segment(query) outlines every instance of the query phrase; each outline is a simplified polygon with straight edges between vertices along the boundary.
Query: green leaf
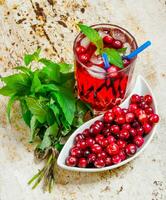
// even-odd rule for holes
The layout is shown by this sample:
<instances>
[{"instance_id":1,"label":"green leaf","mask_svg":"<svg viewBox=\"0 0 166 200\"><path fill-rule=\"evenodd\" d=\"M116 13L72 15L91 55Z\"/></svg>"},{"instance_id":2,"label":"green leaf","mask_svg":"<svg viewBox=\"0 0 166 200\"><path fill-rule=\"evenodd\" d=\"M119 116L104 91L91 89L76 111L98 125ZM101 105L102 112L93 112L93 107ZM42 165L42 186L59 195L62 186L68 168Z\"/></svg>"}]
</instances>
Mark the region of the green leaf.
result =
<instances>
[{"instance_id":1,"label":"green leaf","mask_svg":"<svg viewBox=\"0 0 166 200\"><path fill-rule=\"evenodd\" d=\"M26 100L27 105L32 114L35 115L35 116L40 123L44 123L46 121L47 117L47 113L48 109L45 103L41 101L40 100L33 97L27 97Z\"/></svg>"},{"instance_id":2,"label":"green leaf","mask_svg":"<svg viewBox=\"0 0 166 200\"><path fill-rule=\"evenodd\" d=\"M22 116L26 124L30 127L30 123L32 115L29 109L28 108L28 107L25 100L20 100L21 110L22 112Z\"/></svg>"},{"instance_id":3,"label":"green leaf","mask_svg":"<svg viewBox=\"0 0 166 200\"><path fill-rule=\"evenodd\" d=\"M72 64L62 63L58 63L58 64L60 67L60 72L63 73L68 73L72 71L73 69L73 65Z\"/></svg>"},{"instance_id":4,"label":"green leaf","mask_svg":"<svg viewBox=\"0 0 166 200\"><path fill-rule=\"evenodd\" d=\"M24 58L24 62L27 67L32 61L38 61L39 60L39 56L41 49L37 49L33 54L25 54Z\"/></svg>"},{"instance_id":5,"label":"green leaf","mask_svg":"<svg viewBox=\"0 0 166 200\"><path fill-rule=\"evenodd\" d=\"M10 122L10 114L13 103L18 99L18 97L14 95L12 95L9 100L7 106L7 114L9 122Z\"/></svg>"},{"instance_id":6,"label":"green leaf","mask_svg":"<svg viewBox=\"0 0 166 200\"><path fill-rule=\"evenodd\" d=\"M86 25L82 24L78 24L79 28L80 28L82 33L86 35L89 40L94 44L96 45L97 49L97 53L101 54L100 53L102 52L103 48L103 41L98 32L94 29Z\"/></svg>"},{"instance_id":7,"label":"green leaf","mask_svg":"<svg viewBox=\"0 0 166 200\"><path fill-rule=\"evenodd\" d=\"M47 114L47 122L50 126L51 125L55 122L56 118L53 111L51 110L53 109L49 109L49 110Z\"/></svg>"},{"instance_id":8,"label":"green leaf","mask_svg":"<svg viewBox=\"0 0 166 200\"><path fill-rule=\"evenodd\" d=\"M31 88L31 92L34 93L38 91L38 90L41 86L41 84L40 80L38 76L38 71L36 71L35 73L34 71L34 76L32 82Z\"/></svg>"},{"instance_id":9,"label":"green leaf","mask_svg":"<svg viewBox=\"0 0 166 200\"><path fill-rule=\"evenodd\" d=\"M60 152L62 149L64 145L65 144L56 143L54 147Z\"/></svg>"},{"instance_id":10,"label":"green leaf","mask_svg":"<svg viewBox=\"0 0 166 200\"><path fill-rule=\"evenodd\" d=\"M33 75L33 73L29 68L22 66L18 66L13 69L15 69L21 71L26 74L29 75Z\"/></svg>"},{"instance_id":11,"label":"green leaf","mask_svg":"<svg viewBox=\"0 0 166 200\"><path fill-rule=\"evenodd\" d=\"M38 88L37 92L42 93L50 92L55 91L59 91L59 87L54 84L42 84L41 87Z\"/></svg>"},{"instance_id":12,"label":"green leaf","mask_svg":"<svg viewBox=\"0 0 166 200\"><path fill-rule=\"evenodd\" d=\"M40 129L36 129L39 127L39 123L36 117L34 116L32 116L30 123L31 135L30 133L29 143L31 143L35 140L34 139L36 136L39 130Z\"/></svg>"},{"instance_id":13,"label":"green leaf","mask_svg":"<svg viewBox=\"0 0 166 200\"><path fill-rule=\"evenodd\" d=\"M50 146L51 146L52 142L51 141L51 137L55 138L57 136L58 130L58 126L56 122L54 124L48 128L47 129L45 133L42 141L39 147L41 150L44 150Z\"/></svg>"},{"instance_id":14,"label":"green leaf","mask_svg":"<svg viewBox=\"0 0 166 200\"><path fill-rule=\"evenodd\" d=\"M127 47L125 47L123 48L118 49L116 50L120 53L123 53L124 55L125 51L126 53Z\"/></svg>"},{"instance_id":15,"label":"green leaf","mask_svg":"<svg viewBox=\"0 0 166 200\"><path fill-rule=\"evenodd\" d=\"M73 124L72 123L73 120L76 107L75 106L75 99L71 92L64 88L61 88L61 91L57 92L52 92L51 94L54 100L58 100L57 101L61 108L66 119L69 124Z\"/></svg>"},{"instance_id":16,"label":"green leaf","mask_svg":"<svg viewBox=\"0 0 166 200\"><path fill-rule=\"evenodd\" d=\"M60 117L60 110L57 105L53 104L49 105L49 108L52 109L52 110L54 113L56 120L59 126L60 124L61 126Z\"/></svg>"},{"instance_id":17,"label":"green leaf","mask_svg":"<svg viewBox=\"0 0 166 200\"><path fill-rule=\"evenodd\" d=\"M123 63L122 58L119 52L114 49L110 48L105 48L103 51L107 54L109 62L114 65L118 66L119 68L123 68Z\"/></svg>"},{"instance_id":18,"label":"green leaf","mask_svg":"<svg viewBox=\"0 0 166 200\"><path fill-rule=\"evenodd\" d=\"M0 94L5 96L9 96L13 95L16 91L15 92L15 88L10 88L9 86L5 86L0 89Z\"/></svg>"}]
</instances>

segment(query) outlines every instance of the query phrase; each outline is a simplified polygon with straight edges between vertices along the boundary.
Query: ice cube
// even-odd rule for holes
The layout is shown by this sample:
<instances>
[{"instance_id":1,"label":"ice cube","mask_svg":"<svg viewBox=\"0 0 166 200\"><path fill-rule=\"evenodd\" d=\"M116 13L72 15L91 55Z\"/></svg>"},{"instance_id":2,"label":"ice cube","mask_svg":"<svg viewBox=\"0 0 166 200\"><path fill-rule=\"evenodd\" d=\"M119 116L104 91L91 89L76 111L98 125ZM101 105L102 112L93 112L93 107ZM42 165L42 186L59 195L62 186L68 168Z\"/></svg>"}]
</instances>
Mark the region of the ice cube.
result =
<instances>
[{"instance_id":1,"label":"ice cube","mask_svg":"<svg viewBox=\"0 0 166 200\"><path fill-rule=\"evenodd\" d=\"M90 43L90 40L86 37L85 37L81 40L80 45L87 49Z\"/></svg>"},{"instance_id":2,"label":"ice cube","mask_svg":"<svg viewBox=\"0 0 166 200\"><path fill-rule=\"evenodd\" d=\"M110 35L105 32L100 30L98 32L101 37L104 38L105 36L109 36Z\"/></svg>"},{"instance_id":3,"label":"ice cube","mask_svg":"<svg viewBox=\"0 0 166 200\"><path fill-rule=\"evenodd\" d=\"M124 43L123 46L124 48L127 47L125 55L127 55L131 53L131 47L129 43Z\"/></svg>"},{"instance_id":4,"label":"ice cube","mask_svg":"<svg viewBox=\"0 0 166 200\"><path fill-rule=\"evenodd\" d=\"M125 41L126 43L126 37L124 33L120 30L118 29L115 29L111 30L111 35L114 39L119 40L124 43Z\"/></svg>"},{"instance_id":5,"label":"ice cube","mask_svg":"<svg viewBox=\"0 0 166 200\"><path fill-rule=\"evenodd\" d=\"M88 68L88 70L89 74L95 78L102 79L104 79L106 74L106 73L105 69L94 65L92 65L92 66Z\"/></svg>"},{"instance_id":6,"label":"ice cube","mask_svg":"<svg viewBox=\"0 0 166 200\"><path fill-rule=\"evenodd\" d=\"M102 56L93 54L90 59L90 62L94 64L95 65L103 66L103 60Z\"/></svg>"}]
</instances>

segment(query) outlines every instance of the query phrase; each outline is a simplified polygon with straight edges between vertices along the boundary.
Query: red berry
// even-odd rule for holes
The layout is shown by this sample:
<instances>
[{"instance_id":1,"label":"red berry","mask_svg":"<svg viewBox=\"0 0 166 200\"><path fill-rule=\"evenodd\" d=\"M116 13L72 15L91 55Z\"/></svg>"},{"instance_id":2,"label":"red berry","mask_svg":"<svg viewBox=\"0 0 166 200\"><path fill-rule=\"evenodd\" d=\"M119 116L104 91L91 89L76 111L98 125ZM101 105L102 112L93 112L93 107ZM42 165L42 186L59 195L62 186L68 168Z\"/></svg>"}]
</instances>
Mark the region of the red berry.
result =
<instances>
[{"instance_id":1,"label":"red berry","mask_svg":"<svg viewBox=\"0 0 166 200\"><path fill-rule=\"evenodd\" d=\"M104 125L102 121L98 120L96 122L95 120L95 125L100 127L101 131L103 129Z\"/></svg>"},{"instance_id":2,"label":"red berry","mask_svg":"<svg viewBox=\"0 0 166 200\"><path fill-rule=\"evenodd\" d=\"M131 129L131 125L128 123L126 123L122 125L122 129L125 129L129 131Z\"/></svg>"},{"instance_id":3,"label":"red berry","mask_svg":"<svg viewBox=\"0 0 166 200\"><path fill-rule=\"evenodd\" d=\"M138 135L139 136L134 137L134 140L133 141L135 145L136 143L137 147L141 147L142 146L144 142L144 138Z\"/></svg>"},{"instance_id":4,"label":"red berry","mask_svg":"<svg viewBox=\"0 0 166 200\"><path fill-rule=\"evenodd\" d=\"M78 134L77 134L75 138L75 142L76 142L80 141L84 139L84 135L80 133Z\"/></svg>"},{"instance_id":5,"label":"red berry","mask_svg":"<svg viewBox=\"0 0 166 200\"><path fill-rule=\"evenodd\" d=\"M145 109L145 113L148 115L153 113L153 109L150 107L149 107Z\"/></svg>"},{"instance_id":6,"label":"red berry","mask_svg":"<svg viewBox=\"0 0 166 200\"><path fill-rule=\"evenodd\" d=\"M139 120L142 124L146 122L147 120L148 119L146 114L140 114L138 117Z\"/></svg>"},{"instance_id":7,"label":"red berry","mask_svg":"<svg viewBox=\"0 0 166 200\"><path fill-rule=\"evenodd\" d=\"M72 156L68 156L66 160L66 165L73 167L76 166L77 163L77 159L76 158Z\"/></svg>"},{"instance_id":8,"label":"red berry","mask_svg":"<svg viewBox=\"0 0 166 200\"><path fill-rule=\"evenodd\" d=\"M109 36L105 36L103 39L104 42L108 44L112 44L112 43L114 39L113 38Z\"/></svg>"},{"instance_id":9,"label":"red berry","mask_svg":"<svg viewBox=\"0 0 166 200\"><path fill-rule=\"evenodd\" d=\"M106 152L102 151L101 153L97 154L97 157L101 159L105 159L107 156Z\"/></svg>"},{"instance_id":10,"label":"red berry","mask_svg":"<svg viewBox=\"0 0 166 200\"><path fill-rule=\"evenodd\" d=\"M143 102L139 103L139 107L144 110L145 109L149 107L149 106L145 101L141 101Z\"/></svg>"},{"instance_id":11,"label":"red berry","mask_svg":"<svg viewBox=\"0 0 166 200\"><path fill-rule=\"evenodd\" d=\"M119 148L117 144L116 143L112 143L108 145L106 149L108 153L108 154L113 155L115 155L119 153Z\"/></svg>"},{"instance_id":12,"label":"red berry","mask_svg":"<svg viewBox=\"0 0 166 200\"><path fill-rule=\"evenodd\" d=\"M109 142L105 137L101 142L101 146L104 148L108 146Z\"/></svg>"},{"instance_id":13,"label":"red berry","mask_svg":"<svg viewBox=\"0 0 166 200\"><path fill-rule=\"evenodd\" d=\"M101 152L102 152L102 148L99 144L95 144L91 146L91 149L93 153L97 154Z\"/></svg>"},{"instance_id":14,"label":"red berry","mask_svg":"<svg viewBox=\"0 0 166 200\"><path fill-rule=\"evenodd\" d=\"M127 121L125 121L125 117L121 115L122 116L118 116L115 120L117 124L123 124Z\"/></svg>"},{"instance_id":15,"label":"red berry","mask_svg":"<svg viewBox=\"0 0 166 200\"><path fill-rule=\"evenodd\" d=\"M110 166L112 164L112 160L111 157L107 157L106 156L105 161L106 166Z\"/></svg>"},{"instance_id":16,"label":"red berry","mask_svg":"<svg viewBox=\"0 0 166 200\"><path fill-rule=\"evenodd\" d=\"M95 141L99 144L101 145L101 143L104 138L104 136L100 134L99 134L95 137Z\"/></svg>"},{"instance_id":17,"label":"red berry","mask_svg":"<svg viewBox=\"0 0 166 200\"><path fill-rule=\"evenodd\" d=\"M108 68L107 71L109 77L112 78L117 78L118 76L118 72L120 68L116 67L118 66L112 65L110 65L112 66Z\"/></svg>"},{"instance_id":18,"label":"red berry","mask_svg":"<svg viewBox=\"0 0 166 200\"><path fill-rule=\"evenodd\" d=\"M138 135L142 136L144 132L144 131L143 127L139 127L136 129L137 135Z\"/></svg>"},{"instance_id":19,"label":"red berry","mask_svg":"<svg viewBox=\"0 0 166 200\"><path fill-rule=\"evenodd\" d=\"M135 154L137 149L135 144L128 144L125 149L126 154L129 156L131 156Z\"/></svg>"},{"instance_id":20,"label":"red berry","mask_svg":"<svg viewBox=\"0 0 166 200\"><path fill-rule=\"evenodd\" d=\"M129 138L130 135L128 131L124 129L122 129L119 134L119 138L123 140L124 138L125 140Z\"/></svg>"},{"instance_id":21,"label":"red berry","mask_svg":"<svg viewBox=\"0 0 166 200\"><path fill-rule=\"evenodd\" d=\"M82 151L77 147L73 147L72 149L71 147L70 154L72 156L77 157L81 157L82 153Z\"/></svg>"},{"instance_id":22,"label":"red berry","mask_svg":"<svg viewBox=\"0 0 166 200\"><path fill-rule=\"evenodd\" d=\"M124 114L128 113L128 109L124 108L122 110L123 115Z\"/></svg>"},{"instance_id":23,"label":"red berry","mask_svg":"<svg viewBox=\"0 0 166 200\"><path fill-rule=\"evenodd\" d=\"M116 48L114 49L118 49L122 48L123 44L120 40L113 40L112 43L112 47Z\"/></svg>"},{"instance_id":24,"label":"red berry","mask_svg":"<svg viewBox=\"0 0 166 200\"><path fill-rule=\"evenodd\" d=\"M86 142L87 147L91 147L94 143L95 145L95 140L92 138L88 138L87 137Z\"/></svg>"},{"instance_id":25,"label":"red berry","mask_svg":"<svg viewBox=\"0 0 166 200\"><path fill-rule=\"evenodd\" d=\"M93 124L90 126L90 133L95 134L95 135L100 133L101 131L101 127L97 126L99 125Z\"/></svg>"},{"instance_id":26,"label":"red berry","mask_svg":"<svg viewBox=\"0 0 166 200\"><path fill-rule=\"evenodd\" d=\"M135 104L136 102L136 104L141 102L141 97L138 95L137 94L133 94L131 97L130 101L132 101L130 102Z\"/></svg>"},{"instance_id":27,"label":"red berry","mask_svg":"<svg viewBox=\"0 0 166 200\"><path fill-rule=\"evenodd\" d=\"M86 52L86 48L82 46L78 46L76 47L76 51L78 54L82 54Z\"/></svg>"},{"instance_id":28,"label":"red berry","mask_svg":"<svg viewBox=\"0 0 166 200\"><path fill-rule=\"evenodd\" d=\"M113 121L114 117L114 115L112 111L109 111L105 113L103 117L103 119L105 123L109 123Z\"/></svg>"},{"instance_id":29,"label":"red berry","mask_svg":"<svg viewBox=\"0 0 166 200\"><path fill-rule=\"evenodd\" d=\"M144 101L149 105L153 104L152 103L152 96L150 95L145 95L144 97Z\"/></svg>"},{"instance_id":30,"label":"red berry","mask_svg":"<svg viewBox=\"0 0 166 200\"><path fill-rule=\"evenodd\" d=\"M137 117L140 115L145 114L145 111L140 108L139 108L134 111L136 112L134 112Z\"/></svg>"},{"instance_id":31,"label":"red berry","mask_svg":"<svg viewBox=\"0 0 166 200\"><path fill-rule=\"evenodd\" d=\"M156 114L151 114L149 118L149 122L152 123L158 123L159 120L159 116Z\"/></svg>"},{"instance_id":32,"label":"red berry","mask_svg":"<svg viewBox=\"0 0 166 200\"><path fill-rule=\"evenodd\" d=\"M132 124L132 127L135 128L139 128L140 127L140 123L139 122L135 120Z\"/></svg>"},{"instance_id":33,"label":"red berry","mask_svg":"<svg viewBox=\"0 0 166 200\"><path fill-rule=\"evenodd\" d=\"M130 64L130 60L126 59L123 59L123 66L126 67Z\"/></svg>"},{"instance_id":34,"label":"red berry","mask_svg":"<svg viewBox=\"0 0 166 200\"><path fill-rule=\"evenodd\" d=\"M96 155L94 153L90 153L92 154L89 154L87 159L88 163L94 163L96 159Z\"/></svg>"},{"instance_id":35,"label":"red berry","mask_svg":"<svg viewBox=\"0 0 166 200\"><path fill-rule=\"evenodd\" d=\"M112 112L113 112L115 116L121 116L123 112L123 110L118 106L116 106L112 108Z\"/></svg>"},{"instance_id":36,"label":"red berry","mask_svg":"<svg viewBox=\"0 0 166 200\"><path fill-rule=\"evenodd\" d=\"M84 157L89 157L87 156L91 153L90 152L89 150L85 150L84 153Z\"/></svg>"},{"instance_id":37,"label":"red berry","mask_svg":"<svg viewBox=\"0 0 166 200\"><path fill-rule=\"evenodd\" d=\"M87 165L87 160L84 158L80 158L78 162L78 167L83 168L85 168Z\"/></svg>"},{"instance_id":38,"label":"red berry","mask_svg":"<svg viewBox=\"0 0 166 200\"><path fill-rule=\"evenodd\" d=\"M113 143L117 140L111 135L107 137L108 143L111 144L109 143Z\"/></svg>"},{"instance_id":39,"label":"red berry","mask_svg":"<svg viewBox=\"0 0 166 200\"><path fill-rule=\"evenodd\" d=\"M137 135L137 131L133 128L132 127L129 131L129 132L132 137L135 137Z\"/></svg>"},{"instance_id":40,"label":"red berry","mask_svg":"<svg viewBox=\"0 0 166 200\"><path fill-rule=\"evenodd\" d=\"M130 104L128 109L129 111L134 113L135 111L135 109L136 111L138 107L137 104Z\"/></svg>"},{"instance_id":41,"label":"red berry","mask_svg":"<svg viewBox=\"0 0 166 200\"><path fill-rule=\"evenodd\" d=\"M84 136L85 137L89 137L90 133L89 134L89 129L85 129L82 133Z\"/></svg>"},{"instance_id":42,"label":"red berry","mask_svg":"<svg viewBox=\"0 0 166 200\"><path fill-rule=\"evenodd\" d=\"M147 134L152 130L152 126L150 124L146 123L143 125L144 132Z\"/></svg>"},{"instance_id":43,"label":"red berry","mask_svg":"<svg viewBox=\"0 0 166 200\"><path fill-rule=\"evenodd\" d=\"M124 149L125 148L127 144L126 141L122 140L118 139L120 140L116 140L118 141L116 142L120 149Z\"/></svg>"},{"instance_id":44,"label":"red berry","mask_svg":"<svg viewBox=\"0 0 166 200\"><path fill-rule=\"evenodd\" d=\"M132 113L127 113L125 116L126 122L129 123L133 122L135 117L136 116Z\"/></svg>"},{"instance_id":45,"label":"red berry","mask_svg":"<svg viewBox=\"0 0 166 200\"><path fill-rule=\"evenodd\" d=\"M98 168L101 168L105 166L105 163L103 159L98 159L100 158L96 159L95 163L94 161L94 166Z\"/></svg>"},{"instance_id":46,"label":"red berry","mask_svg":"<svg viewBox=\"0 0 166 200\"><path fill-rule=\"evenodd\" d=\"M112 162L113 164L117 164L121 162L122 161L120 156L118 155L114 155L112 158Z\"/></svg>"},{"instance_id":47,"label":"red berry","mask_svg":"<svg viewBox=\"0 0 166 200\"><path fill-rule=\"evenodd\" d=\"M79 56L79 60L83 63L87 63L89 61L90 57L88 53L84 53L86 54L80 54Z\"/></svg>"},{"instance_id":48,"label":"red berry","mask_svg":"<svg viewBox=\"0 0 166 200\"><path fill-rule=\"evenodd\" d=\"M125 160L127 156L126 155L125 151L123 150L121 150L118 155L119 157L120 155L121 161Z\"/></svg>"},{"instance_id":49,"label":"red berry","mask_svg":"<svg viewBox=\"0 0 166 200\"><path fill-rule=\"evenodd\" d=\"M107 137L107 136L111 135L111 128L104 127L102 133L103 135Z\"/></svg>"},{"instance_id":50,"label":"red berry","mask_svg":"<svg viewBox=\"0 0 166 200\"><path fill-rule=\"evenodd\" d=\"M116 135L120 132L120 129L118 125L112 125L111 128L111 132Z\"/></svg>"},{"instance_id":51,"label":"red berry","mask_svg":"<svg viewBox=\"0 0 166 200\"><path fill-rule=\"evenodd\" d=\"M76 144L77 147L81 149L85 149L87 146L85 140L80 140L82 141L78 141Z\"/></svg>"}]
</instances>

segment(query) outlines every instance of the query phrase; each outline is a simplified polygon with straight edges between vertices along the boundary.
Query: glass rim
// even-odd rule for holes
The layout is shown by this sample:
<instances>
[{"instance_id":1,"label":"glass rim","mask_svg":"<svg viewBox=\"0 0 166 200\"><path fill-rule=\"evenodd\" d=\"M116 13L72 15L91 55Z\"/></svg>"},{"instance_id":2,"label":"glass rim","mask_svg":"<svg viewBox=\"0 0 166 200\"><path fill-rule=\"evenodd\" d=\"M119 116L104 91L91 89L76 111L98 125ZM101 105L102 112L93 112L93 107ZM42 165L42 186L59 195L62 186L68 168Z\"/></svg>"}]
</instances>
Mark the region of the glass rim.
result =
<instances>
[{"instance_id":1,"label":"glass rim","mask_svg":"<svg viewBox=\"0 0 166 200\"><path fill-rule=\"evenodd\" d=\"M86 69L86 70L94 72L100 74L107 74L107 75L115 72L112 72L108 73L105 69L105 72L101 72L91 69L89 68L91 67L88 67L83 63L80 61L76 53L75 49L76 43L79 37L82 37L80 36L84 35L81 31L76 37L74 41L73 48L74 55L78 63ZM135 44L136 48L138 48L138 46L136 40L132 34L124 28L114 24L104 23L98 23L100 24L96 24L89 26L91 27L95 27L100 26L104 28L104 26L112 26L120 29L127 33L133 40ZM125 71L132 67L133 61L134 63L136 59L137 57L137 56L133 58L131 63L126 67L123 68L118 71L118 73ZM95 66L97 66L96 64Z\"/></svg>"}]
</instances>

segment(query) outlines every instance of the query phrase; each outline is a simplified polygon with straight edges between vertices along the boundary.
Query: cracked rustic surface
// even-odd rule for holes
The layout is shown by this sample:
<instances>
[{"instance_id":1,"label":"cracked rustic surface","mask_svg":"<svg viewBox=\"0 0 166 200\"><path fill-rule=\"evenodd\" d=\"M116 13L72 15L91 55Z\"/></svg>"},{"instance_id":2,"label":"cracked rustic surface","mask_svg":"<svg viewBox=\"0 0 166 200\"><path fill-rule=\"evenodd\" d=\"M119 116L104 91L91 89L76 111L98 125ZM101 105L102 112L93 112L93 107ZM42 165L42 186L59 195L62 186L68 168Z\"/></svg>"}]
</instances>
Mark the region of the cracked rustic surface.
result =
<instances>
[{"instance_id":1,"label":"cracked rustic surface","mask_svg":"<svg viewBox=\"0 0 166 200\"><path fill-rule=\"evenodd\" d=\"M73 61L72 46L75 37L78 31L76 25L80 21L88 24L103 23L113 23L124 27L134 34L139 44L147 40L151 40L153 45L138 58L136 66L136 74L142 74L148 81L153 89L154 93L156 97L161 118L159 127L153 140L143 154L132 162L118 169L101 173L94 173L94 174L70 172L59 169L57 173L56 185L52 194L43 193L40 187L33 191L27 185L27 181L43 164L35 164L33 158L33 147L27 143L29 131L20 118L20 112L17 104L14 105L12 117L12 126L8 125L5 113L7 98L0 96L0 200L66 200L97 200L101 199L106 200L110 199L117 200L165 200L166 198L166 129L166 94L165 90L166 86L166 76L165 57L166 47L165 43L166 39L166 1L162 0L141 0L137 1L129 0L72 0L0 0L0 74L5 75L13 73L13 68L22 62L22 56L27 52L33 52L37 47L41 47L44 56L58 61L65 61L70 63Z\"/></svg>"}]
</instances>

